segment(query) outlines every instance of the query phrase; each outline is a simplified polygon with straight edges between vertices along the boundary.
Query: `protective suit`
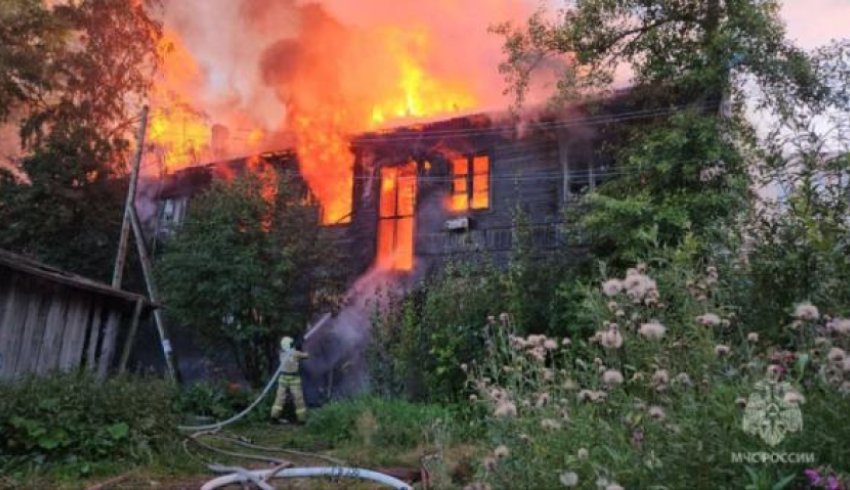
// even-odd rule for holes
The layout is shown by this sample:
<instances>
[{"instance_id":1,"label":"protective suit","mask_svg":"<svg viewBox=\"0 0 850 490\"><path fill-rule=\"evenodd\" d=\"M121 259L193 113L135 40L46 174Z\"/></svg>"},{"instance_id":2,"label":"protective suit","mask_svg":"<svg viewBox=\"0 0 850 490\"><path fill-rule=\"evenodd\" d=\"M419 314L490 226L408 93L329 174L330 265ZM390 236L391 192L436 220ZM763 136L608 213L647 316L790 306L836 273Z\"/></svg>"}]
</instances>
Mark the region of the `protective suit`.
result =
<instances>
[{"instance_id":1,"label":"protective suit","mask_svg":"<svg viewBox=\"0 0 850 490\"><path fill-rule=\"evenodd\" d=\"M289 336L281 338L280 351L280 361L282 368L278 381L278 387L274 403L271 412L272 419L277 420L284 418L293 423L304 420L306 412L299 370L300 361L309 357L309 355L296 349L293 345L293 339ZM295 408L295 416L284 417L284 409L288 394L293 401Z\"/></svg>"}]
</instances>

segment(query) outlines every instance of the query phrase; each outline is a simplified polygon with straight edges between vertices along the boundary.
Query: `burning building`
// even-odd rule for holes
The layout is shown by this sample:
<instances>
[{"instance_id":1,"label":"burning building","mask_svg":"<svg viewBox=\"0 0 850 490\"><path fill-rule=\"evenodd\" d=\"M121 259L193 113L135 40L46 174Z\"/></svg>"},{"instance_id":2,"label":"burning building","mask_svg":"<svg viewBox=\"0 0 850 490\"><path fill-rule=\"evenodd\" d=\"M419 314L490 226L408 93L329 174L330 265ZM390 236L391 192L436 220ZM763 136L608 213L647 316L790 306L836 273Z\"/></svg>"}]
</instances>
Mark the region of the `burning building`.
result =
<instances>
[{"instance_id":1,"label":"burning building","mask_svg":"<svg viewBox=\"0 0 850 490\"><path fill-rule=\"evenodd\" d=\"M482 113L354 135L346 148L352 163L342 202L349 203L344 214L337 211L336 220L328 222L326 210L317 210L317 221L345 247L353 272L348 304L338 314L320 317L306 335L305 347L314 357L305 363L306 397L315 402L327 396L353 394L366 386L364 353L368 344L369 302L377 289L388 284L402 289L453 260L478 260L485 257L497 264L506 264L515 244L517 212L522 214L535 248L542 252L563 250L564 212L576 202L576 197L595 186L612 173L613 163L599 151L608 127L641 115L622 95L592 106L577 106L560 113L539 113L518 123L508 115ZM300 182L306 194L312 193L298 160L302 157L295 148L186 168L164 177L155 200L157 220L153 225L162 240L168 238L191 210L191 199L214 179L270 167ZM326 202L313 196L317 205Z\"/></svg>"},{"instance_id":2,"label":"burning building","mask_svg":"<svg viewBox=\"0 0 850 490\"><path fill-rule=\"evenodd\" d=\"M552 251L562 246L564 210L582 193L607 175L610 163L598 154L601 127L634 110L616 96L612 101L555 112L542 111L520 117L485 109L509 106L499 68L504 40L487 32L489 25L528 18L530 3L505 0L469 3L449 1L402 3L386 0L361 3L328 1L190 0L170 3L166 12L163 75L152 94L153 115L149 135L164 176L147 175L141 214L149 216L149 228L165 240L192 209L192 197L218 176L234 175L261 164L296 177L317 207L317 222L346 249L352 276L348 305L338 315L321 317L307 334L306 348L315 355L307 363L308 386L333 386L335 394L355 391L363 385L360 366L369 324L365 301L383 282L401 288L453 259L472 260L485 256L504 265L515 244L514 223L517 210L522 212L537 250ZM552 93L555 81L570 58L548 60L530 82L527 104L540 103Z\"/></svg>"},{"instance_id":3,"label":"burning building","mask_svg":"<svg viewBox=\"0 0 850 490\"><path fill-rule=\"evenodd\" d=\"M609 173L612 163L600 154L600 126L618 121L618 113L590 116L577 108L564 115L543 115L517 126L508 116L477 114L377 132L366 132L353 137L347 150L353 162L348 185L341 187L347 207L334 211L335 220L329 221L322 200L315 198L324 227L348 244L358 276L371 267L401 273L432 270L453 257L485 253L497 263L504 263L513 246L513 231L516 214L522 212L533 231L534 245L544 250L559 247L564 212L577 196L599 183ZM255 168L253 162L260 161L306 185L298 161L301 157L293 148L190 167L166 175L157 191L155 231L160 238L166 238L185 217L193 195L206 188L214 178L228 178Z\"/></svg>"}]
</instances>

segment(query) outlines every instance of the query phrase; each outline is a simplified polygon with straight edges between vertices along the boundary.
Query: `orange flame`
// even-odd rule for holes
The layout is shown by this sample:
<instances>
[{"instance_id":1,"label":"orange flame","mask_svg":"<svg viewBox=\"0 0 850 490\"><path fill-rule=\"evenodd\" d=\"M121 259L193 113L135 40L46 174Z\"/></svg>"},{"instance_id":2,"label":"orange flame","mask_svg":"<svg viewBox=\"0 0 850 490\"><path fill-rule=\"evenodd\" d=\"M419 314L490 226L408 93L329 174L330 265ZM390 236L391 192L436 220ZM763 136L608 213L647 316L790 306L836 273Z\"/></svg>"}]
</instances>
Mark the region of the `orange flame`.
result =
<instances>
[{"instance_id":1,"label":"orange flame","mask_svg":"<svg viewBox=\"0 0 850 490\"><path fill-rule=\"evenodd\" d=\"M430 50L427 33L423 30L407 31L392 28L382 30L380 36L381 44L373 50L375 60L381 60L375 68L375 93L361 91L356 98L349 96L342 107L338 106L335 93L327 93L328 103L312 103L318 106L309 111L300 111L290 123L290 129L295 133L301 171L324 210L322 220L325 225L350 222L354 158L349 148L351 134L407 121L414 118L441 116L475 107L476 99L469 88L459 81L442 79L427 72L426 63ZM311 79L303 82L325 88L329 92L335 90L332 80ZM326 70L314 69L312 75L325 75ZM293 97L297 101L300 95L294 92Z\"/></svg>"},{"instance_id":2,"label":"orange flame","mask_svg":"<svg viewBox=\"0 0 850 490\"><path fill-rule=\"evenodd\" d=\"M468 80L434 70L436 50L429 31L423 28L382 27L364 31L350 31L313 8L304 7L302 21L310 26L298 38L295 49L270 58L280 62L280 71L264 79L275 91L286 110L285 129L293 139L301 173L322 208L322 224L349 223L352 207L354 157L350 148L352 135L410 122L415 119L437 117L472 109L479 105L473 86ZM148 140L158 148L167 172L222 157L221 143L213 140L212 121L202 112L193 109L204 104L198 97L198 88L206 83L207 70L195 58L176 32L167 30L162 42L164 57L163 73L152 94L152 115ZM241 127L229 129L241 136L243 155L268 145L268 132L258 126L244 127L249 118L236 121ZM218 135L229 135L230 131L219 130ZM232 125L234 121L213 121Z\"/></svg>"}]
</instances>

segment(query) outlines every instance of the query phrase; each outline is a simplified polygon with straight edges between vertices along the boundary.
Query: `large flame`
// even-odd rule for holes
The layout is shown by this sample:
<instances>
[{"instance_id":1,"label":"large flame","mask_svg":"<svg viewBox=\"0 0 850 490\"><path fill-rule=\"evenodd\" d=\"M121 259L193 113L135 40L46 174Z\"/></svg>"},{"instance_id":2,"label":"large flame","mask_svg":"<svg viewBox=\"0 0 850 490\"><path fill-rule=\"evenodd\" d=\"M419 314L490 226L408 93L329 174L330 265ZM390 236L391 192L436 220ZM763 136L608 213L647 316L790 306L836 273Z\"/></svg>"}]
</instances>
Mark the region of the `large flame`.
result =
<instances>
[{"instance_id":1,"label":"large flame","mask_svg":"<svg viewBox=\"0 0 850 490\"><path fill-rule=\"evenodd\" d=\"M429 54L427 34L423 31L409 32L394 29L383 29L380 44L373 44L375 59L383 61L374 70L375 76L383 79L374 81L376 91L359 94L355 97L345 97L340 105L331 82L314 77L304 81L311 85L328 86L327 103L311 101L312 109L302 110L297 106L301 93L292 94L294 108L290 116L289 127L295 134L301 171L323 208L322 220L324 224L346 223L350 220L354 158L349 147L351 136L357 133L423 117L433 117L470 109L477 105L472 90L459 81L442 79L428 72L424 62ZM317 76L324 69L315 71Z\"/></svg>"},{"instance_id":2,"label":"large flame","mask_svg":"<svg viewBox=\"0 0 850 490\"><path fill-rule=\"evenodd\" d=\"M302 175L323 208L322 223L348 223L351 214L354 157L350 148L351 138L359 133L478 109L503 106L504 98L497 69L501 40L486 33L489 25L526 14L514 0L489 0L467 4L448 0L403 4L394 0L373 0L365 4L336 0L310 2L267 0L167 0L165 15L166 36L163 45L168 47L162 77L152 95L153 115L150 126L150 141L158 147L167 171L210 160L248 155L259 151L295 147ZM220 128L215 139L213 125Z\"/></svg>"},{"instance_id":3,"label":"large flame","mask_svg":"<svg viewBox=\"0 0 850 490\"><path fill-rule=\"evenodd\" d=\"M154 86L151 96L152 107L149 120L148 139L155 147L167 171L173 171L182 166L197 164L210 147L211 131L209 123L198 110L194 108L189 97L191 86L202 82L201 70L191 54L184 46L175 32L166 31L161 39L159 49L164 63L162 71Z\"/></svg>"}]
</instances>

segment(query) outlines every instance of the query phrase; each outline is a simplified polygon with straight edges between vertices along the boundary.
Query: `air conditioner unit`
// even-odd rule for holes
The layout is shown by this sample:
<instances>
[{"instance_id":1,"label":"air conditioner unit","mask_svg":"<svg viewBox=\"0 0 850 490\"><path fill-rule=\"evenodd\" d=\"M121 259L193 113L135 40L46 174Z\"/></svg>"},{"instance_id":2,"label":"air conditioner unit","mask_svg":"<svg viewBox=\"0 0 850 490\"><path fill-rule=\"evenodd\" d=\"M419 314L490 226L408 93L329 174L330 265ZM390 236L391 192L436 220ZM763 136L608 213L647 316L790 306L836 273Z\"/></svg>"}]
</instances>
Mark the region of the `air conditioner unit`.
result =
<instances>
[{"instance_id":1,"label":"air conditioner unit","mask_svg":"<svg viewBox=\"0 0 850 490\"><path fill-rule=\"evenodd\" d=\"M451 231L464 231L470 229L470 219L467 217L461 217L447 220L444 224L444 229Z\"/></svg>"}]
</instances>

